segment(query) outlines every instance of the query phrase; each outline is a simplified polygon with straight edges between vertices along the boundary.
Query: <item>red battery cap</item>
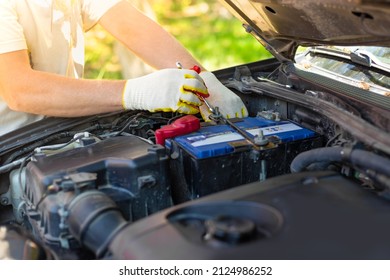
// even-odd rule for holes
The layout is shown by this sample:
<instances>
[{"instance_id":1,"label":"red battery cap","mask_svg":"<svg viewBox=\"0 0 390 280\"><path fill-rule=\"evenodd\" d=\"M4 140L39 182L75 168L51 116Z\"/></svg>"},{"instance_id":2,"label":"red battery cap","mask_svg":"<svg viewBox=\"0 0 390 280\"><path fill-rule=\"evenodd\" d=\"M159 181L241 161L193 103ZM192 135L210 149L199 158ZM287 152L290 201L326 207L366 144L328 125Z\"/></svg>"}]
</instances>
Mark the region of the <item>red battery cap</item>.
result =
<instances>
[{"instance_id":1,"label":"red battery cap","mask_svg":"<svg viewBox=\"0 0 390 280\"><path fill-rule=\"evenodd\" d=\"M201 70L201 69L198 65L194 65L190 70L193 70L199 74L200 74Z\"/></svg>"},{"instance_id":2,"label":"red battery cap","mask_svg":"<svg viewBox=\"0 0 390 280\"><path fill-rule=\"evenodd\" d=\"M200 129L200 120L196 117L192 115L187 115L185 116L180 118L176 120L171 124L163 127L155 131L156 143L165 146L165 140L168 138L172 138L178 136L187 134L196 131Z\"/></svg>"}]
</instances>

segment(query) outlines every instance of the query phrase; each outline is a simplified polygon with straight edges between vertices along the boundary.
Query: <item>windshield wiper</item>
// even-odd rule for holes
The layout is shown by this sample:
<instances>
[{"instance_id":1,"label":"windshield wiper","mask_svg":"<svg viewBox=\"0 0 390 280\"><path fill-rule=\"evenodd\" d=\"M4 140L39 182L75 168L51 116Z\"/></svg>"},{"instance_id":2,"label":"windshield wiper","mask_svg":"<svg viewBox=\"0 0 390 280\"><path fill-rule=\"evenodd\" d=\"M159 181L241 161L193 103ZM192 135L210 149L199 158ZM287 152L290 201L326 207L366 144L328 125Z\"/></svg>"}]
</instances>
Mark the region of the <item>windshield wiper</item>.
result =
<instances>
[{"instance_id":1,"label":"windshield wiper","mask_svg":"<svg viewBox=\"0 0 390 280\"><path fill-rule=\"evenodd\" d=\"M389 65L384 63L377 57L373 54L365 50L362 50L358 49L350 53L350 60L353 62L367 67L374 68L381 70L385 72L390 73L390 67Z\"/></svg>"},{"instance_id":2,"label":"windshield wiper","mask_svg":"<svg viewBox=\"0 0 390 280\"><path fill-rule=\"evenodd\" d=\"M310 47L309 52L316 54L322 54L340 58L344 59L363 66L380 70L390 74L390 65L383 62L377 57L373 54L365 50L357 49L353 51L351 50L350 52L336 49L323 48L319 47L311 48Z\"/></svg>"}]
</instances>

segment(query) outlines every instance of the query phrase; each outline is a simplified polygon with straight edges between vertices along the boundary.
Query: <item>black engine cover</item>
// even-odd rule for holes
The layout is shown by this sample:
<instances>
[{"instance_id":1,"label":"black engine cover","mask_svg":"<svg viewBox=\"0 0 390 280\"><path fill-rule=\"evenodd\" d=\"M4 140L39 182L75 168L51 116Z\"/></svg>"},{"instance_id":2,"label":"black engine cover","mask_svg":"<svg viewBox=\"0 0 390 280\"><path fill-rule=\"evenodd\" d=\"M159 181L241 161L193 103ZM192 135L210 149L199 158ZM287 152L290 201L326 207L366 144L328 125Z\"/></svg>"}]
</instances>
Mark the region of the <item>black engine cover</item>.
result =
<instances>
[{"instance_id":1,"label":"black engine cover","mask_svg":"<svg viewBox=\"0 0 390 280\"><path fill-rule=\"evenodd\" d=\"M390 259L390 244L388 240L390 233L390 203L338 174L331 172L309 172L287 175L271 179L263 183L254 183L232 189L169 209L135 223L124 229L111 245L111 250L118 259L132 258L137 259Z\"/></svg>"}]
</instances>

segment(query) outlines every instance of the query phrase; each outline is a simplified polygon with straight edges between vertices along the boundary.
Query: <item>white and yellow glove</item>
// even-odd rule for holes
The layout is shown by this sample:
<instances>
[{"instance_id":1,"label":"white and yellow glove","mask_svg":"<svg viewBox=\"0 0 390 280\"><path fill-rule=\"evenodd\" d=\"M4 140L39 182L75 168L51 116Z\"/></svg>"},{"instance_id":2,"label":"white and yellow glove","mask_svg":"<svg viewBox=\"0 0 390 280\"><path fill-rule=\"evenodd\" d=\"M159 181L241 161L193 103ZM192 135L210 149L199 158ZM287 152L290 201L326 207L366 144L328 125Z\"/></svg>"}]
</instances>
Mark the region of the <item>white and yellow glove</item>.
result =
<instances>
[{"instance_id":1,"label":"white and yellow glove","mask_svg":"<svg viewBox=\"0 0 390 280\"><path fill-rule=\"evenodd\" d=\"M248 112L246 107L240 98L233 92L222 84L216 77L212 72L204 71L199 74L203 80L207 88L210 95L206 100L214 107L218 107L221 114L226 118L239 118L248 116ZM200 112L202 117L205 121L210 121L209 116L211 113L208 108L204 103L200 108Z\"/></svg>"},{"instance_id":2,"label":"white and yellow glove","mask_svg":"<svg viewBox=\"0 0 390 280\"><path fill-rule=\"evenodd\" d=\"M199 113L199 108L202 104L201 100L197 97L197 94L205 97L209 96L207 89L200 76L194 70L174 69L164 69L138 78L127 80L123 92L123 98L122 103L125 110L148 110L152 112L160 111L169 112L177 112L185 114L195 114Z\"/></svg>"}]
</instances>

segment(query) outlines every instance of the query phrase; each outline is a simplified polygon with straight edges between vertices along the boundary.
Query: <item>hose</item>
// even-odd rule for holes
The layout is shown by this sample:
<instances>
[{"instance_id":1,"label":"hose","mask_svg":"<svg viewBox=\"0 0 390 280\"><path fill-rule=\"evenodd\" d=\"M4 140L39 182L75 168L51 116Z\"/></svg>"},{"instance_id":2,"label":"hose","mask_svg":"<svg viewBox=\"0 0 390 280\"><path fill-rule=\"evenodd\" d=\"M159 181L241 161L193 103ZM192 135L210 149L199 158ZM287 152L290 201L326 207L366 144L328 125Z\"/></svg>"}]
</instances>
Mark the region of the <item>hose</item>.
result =
<instances>
[{"instance_id":1,"label":"hose","mask_svg":"<svg viewBox=\"0 0 390 280\"><path fill-rule=\"evenodd\" d=\"M87 191L75 197L69 206L69 215L68 220L70 233L82 244L92 251L98 258L103 256L106 252L109 245L116 234L120 230L127 224L114 201L109 198L106 194L98 191Z\"/></svg>"},{"instance_id":2,"label":"hose","mask_svg":"<svg viewBox=\"0 0 390 280\"><path fill-rule=\"evenodd\" d=\"M295 173L303 171L312 164L317 163L324 163L339 162L347 162L354 166L358 167L365 170L373 170L378 173L388 176L390 176L390 160L374 153L363 150L339 147L327 147L325 148L321 148L315 149L301 153L296 157L294 159L291 164L290 169L292 173Z\"/></svg>"}]
</instances>

